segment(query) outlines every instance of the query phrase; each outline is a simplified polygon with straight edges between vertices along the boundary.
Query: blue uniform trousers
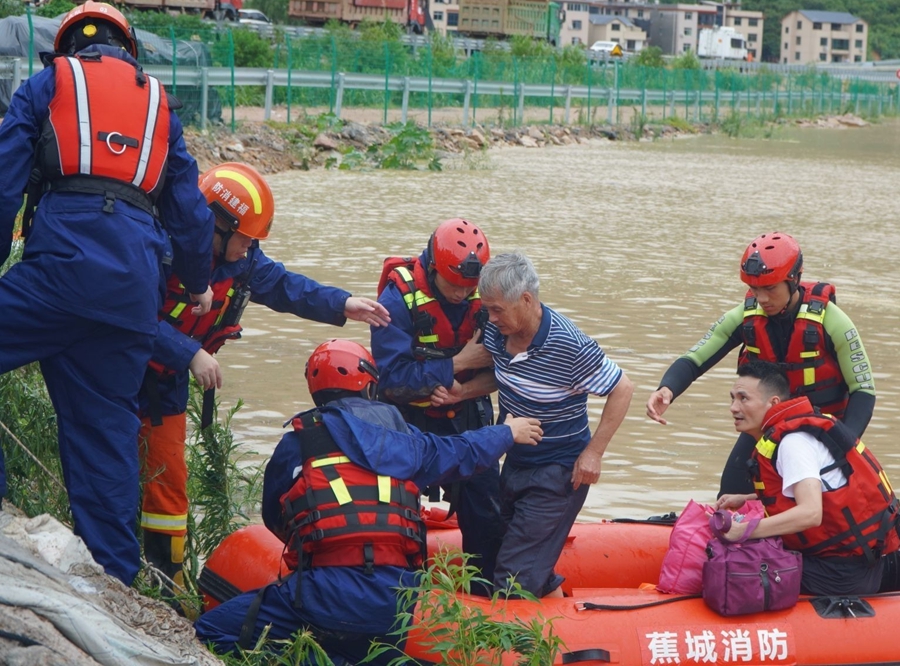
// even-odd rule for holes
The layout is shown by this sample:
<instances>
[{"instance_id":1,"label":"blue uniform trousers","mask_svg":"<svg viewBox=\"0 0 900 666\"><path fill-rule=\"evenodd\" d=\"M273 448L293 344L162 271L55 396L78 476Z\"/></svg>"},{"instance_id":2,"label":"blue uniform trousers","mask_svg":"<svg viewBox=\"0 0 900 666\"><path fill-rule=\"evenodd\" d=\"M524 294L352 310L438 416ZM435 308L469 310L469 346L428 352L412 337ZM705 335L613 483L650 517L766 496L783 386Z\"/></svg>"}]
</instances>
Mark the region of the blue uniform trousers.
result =
<instances>
[{"instance_id":1,"label":"blue uniform trousers","mask_svg":"<svg viewBox=\"0 0 900 666\"><path fill-rule=\"evenodd\" d=\"M140 553L135 528L139 496L137 394L153 348L153 335L120 328L64 311L40 298L40 291L31 285L36 282L33 268L25 263L15 265L0 281L0 374L38 360L58 419L59 451L74 522L74 532L83 539L98 563L110 574L130 585L140 566ZM0 475L5 476L3 461L0 457Z\"/></svg>"},{"instance_id":2,"label":"blue uniform trousers","mask_svg":"<svg viewBox=\"0 0 900 666\"><path fill-rule=\"evenodd\" d=\"M480 576L489 583L472 585L472 592L482 596L490 596L494 590L490 584L494 577L496 559L506 530L506 524L501 515L500 500L500 464L495 461L490 467L464 480L445 486L445 499L451 502L454 506L462 538L462 550L470 555L469 564L480 569ZM474 400L465 403L459 408L460 413L455 419L426 417L421 410L407 409L407 420L423 431L440 436L454 435L487 425L480 416Z\"/></svg>"},{"instance_id":3,"label":"blue uniform trousers","mask_svg":"<svg viewBox=\"0 0 900 666\"><path fill-rule=\"evenodd\" d=\"M265 629L269 627L267 637L269 641L288 640L297 632L307 629L336 664L356 664L366 657L372 640L396 644L398 637L389 635L397 606L390 586L397 586L398 576L390 576L389 581L378 581L377 599L367 599L365 594L357 594L359 588L353 583L366 580L347 570L326 573L331 577L346 576L348 593L343 599L337 590L317 583L316 577L321 576L321 570L303 571L304 603L299 609L293 603L297 573L293 574L280 584L272 584L264 588L255 620L250 647L254 647ZM260 591L254 590L233 598L202 615L195 624L198 639L213 646L220 652L235 652L248 614ZM399 655L395 651L371 662L376 666L383 666ZM303 666L324 666L315 661L307 661ZM375 624L380 624L379 631L375 631ZM369 626L363 624L364 617Z\"/></svg>"}]
</instances>

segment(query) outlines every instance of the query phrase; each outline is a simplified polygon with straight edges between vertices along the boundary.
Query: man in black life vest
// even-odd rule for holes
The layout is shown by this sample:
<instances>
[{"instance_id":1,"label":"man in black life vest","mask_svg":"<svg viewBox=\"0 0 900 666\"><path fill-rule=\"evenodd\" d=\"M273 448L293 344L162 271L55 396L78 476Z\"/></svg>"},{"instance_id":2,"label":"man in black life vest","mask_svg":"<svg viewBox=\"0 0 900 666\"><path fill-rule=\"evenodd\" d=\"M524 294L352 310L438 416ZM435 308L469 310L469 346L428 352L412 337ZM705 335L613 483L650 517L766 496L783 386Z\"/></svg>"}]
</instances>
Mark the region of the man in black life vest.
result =
<instances>
[{"instance_id":1,"label":"man in black life vest","mask_svg":"<svg viewBox=\"0 0 900 666\"><path fill-rule=\"evenodd\" d=\"M345 340L329 340L318 347L307 362L306 379L317 408L293 417L293 430L283 437L266 467L262 509L264 522L286 545L285 561L297 568L284 582L238 596L206 613L195 624L199 639L225 651L251 646L269 624L269 639L287 639L301 627L308 627L329 655L356 664L365 656L371 639L387 640L395 618L398 586L412 584L421 561L426 534L419 516L419 488L467 477L491 466L515 444L535 445L543 434L536 419L508 418L504 424L439 438L406 424L396 407L373 400L378 376L372 356L361 345ZM388 656L374 664L387 664Z\"/></svg>"},{"instance_id":2,"label":"man in black life vest","mask_svg":"<svg viewBox=\"0 0 900 666\"><path fill-rule=\"evenodd\" d=\"M477 288L481 268L490 258L488 240L477 226L463 219L450 219L440 224L433 233L424 252L416 259L387 258L377 300L387 308L392 320L392 326L371 330L372 351L381 372L379 398L397 406L407 422L424 431L440 435L455 434L492 424L493 413L489 393L495 389L492 368L493 362L480 340L485 318ZM499 512L499 466L494 466L467 481L445 488L444 498L449 500L451 511L456 511L463 539L463 550L473 555L472 564L480 567L485 580L492 580L495 562L505 527ZM430 499L440 499L439 488L431 488ZM476 593L487 594L491 591L478 586Z\"/></svg>"}]
</instances>

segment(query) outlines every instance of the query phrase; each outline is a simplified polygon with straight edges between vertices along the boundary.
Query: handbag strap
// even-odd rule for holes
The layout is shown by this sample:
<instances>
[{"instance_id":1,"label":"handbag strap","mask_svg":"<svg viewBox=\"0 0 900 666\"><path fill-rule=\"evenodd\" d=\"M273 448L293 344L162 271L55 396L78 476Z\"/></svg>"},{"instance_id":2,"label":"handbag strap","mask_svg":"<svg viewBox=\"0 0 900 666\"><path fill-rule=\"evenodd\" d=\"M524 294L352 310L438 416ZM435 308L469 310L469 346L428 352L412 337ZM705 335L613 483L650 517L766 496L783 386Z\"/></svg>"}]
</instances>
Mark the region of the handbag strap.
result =
<instances>
[{"instance_id":1,"label":"handbag strap","mask_svg":"<svg viewBox=\"0 0 900 666\"><path fill-rule=\"evenodd\" d=\"M730 512L723 510L717 510L709 517L709 526L714 536L724 543L740 543L745 541L750 538L760 520L759 518L752 518L747 523L747 527L741 537L735 540L730 540L724 535L731 530L732 524L732 516Z\"/></svg>"}]
</instances>

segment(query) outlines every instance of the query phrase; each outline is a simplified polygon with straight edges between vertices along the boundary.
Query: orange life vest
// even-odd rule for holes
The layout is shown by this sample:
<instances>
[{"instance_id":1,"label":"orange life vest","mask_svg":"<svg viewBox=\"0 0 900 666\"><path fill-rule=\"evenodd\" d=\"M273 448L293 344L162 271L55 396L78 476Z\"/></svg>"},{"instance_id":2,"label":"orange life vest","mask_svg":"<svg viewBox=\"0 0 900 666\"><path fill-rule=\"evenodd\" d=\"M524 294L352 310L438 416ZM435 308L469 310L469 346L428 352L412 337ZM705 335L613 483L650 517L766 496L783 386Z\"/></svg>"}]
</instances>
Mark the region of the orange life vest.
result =
<instances>
[{"instance_id":1,"label":"orange life vest","mask_svg":"<svg viewBox=\"0 0 900 666\"><path fill-rule=\"evenodd\" d=\"M128 62L110 56L89 53L54 59L55 93L50 105L49 121L42 137L41 170L45 180L60 184L74 178L89 184L91 178L129 186L135 195L143 195L151 201L155 199L163 185L169 146L169 106L164 88L156 78L145 74ZM69 191L80 191L74 187L65 187ZM88 186L83 191L97 191Z\"/></svg>"},{"instance_id":2,"label":"orange life vest","mask_svg":"<svg viewBox=\"0 0 900 666\"><path fill-rule=\"evenodd\" d=\"M782 493L783 480L776 467L779 446L785 436L794 432L807 432L824 444L836 461L833 465L823 469L820 473L836 468L841 469L849 482L837 489L827 489L822 493L823 513L822 524L795 534L782 535L785 546L808 555L825 556L865 555L871 559L896 551L900 546L900 506L885 472L873 454L839 420L815 412L808 398L800 397L775 405L767 416L773 422L757 444L753 454L752 473L757 494L769 515L776 515L796 506L796 501Z\"/></svg>"},{"instance_id":3,"label":"orange life vest","mask_svg":"<svg viewBox=\"0 0 900 666\"><path fill-rule=\"evenodd\" d=\"M419 488L411 481L403 481L375 473L355 464L343 454L325 426L318 410L311 410L293 419L294 430L299 439L302 470L291 488L281 499L285 528L277 535L288 543L284 559L292 569L333 566L365 566L368 572L381 565L416 567L422 563L426 531L420 517Z\"/></svg>"},{"instance_id":4,"label":"orange life vest","mask_svg":"<svg viewBox=\"0 0 900 666\"><path fill-rule=\"evenodd\" d=\"M213 295L210 310L204 315L197 316L192 313L195 303L178 277L174 275L168 279L164 304L159 314L160 320L164 320L186 335L200 342L204 350L211 354L215 354L227 340L240 338L242 328L237 321L240 317L240 313L230 314L237 309L242 310L249 296L249 291L242 297L234 298L236 291L242 291L240 285L231 277L211 284ZM160 374L168 374L172 372L155 362L150 362L151 367Z\"/></svg>"},{"instance_id":5,"label":"orange life vest","mask_svg":"<svg viewBox=\"0 0 900 666\"><path fill-rule=\"evenodd\" d=\"M419 260L400 259L387 274L387 279L396 285L410 311L415 332L415 342L414 355L424 358L453 358L474 335L477 329L483 325L481 318L482 306L480 297L476 289L468 299L468 309L460 326L455 330L432 292L426 272ZM432 407L428 399L409 403L415 407L424 408L428 416L442 416L457 406ZM471 371L463 371L453 376L460 384L469 380L475 374ZM386 267L392 258L385 260Z\"/></svg>"},{"instance_id":6,"label":"orange life vest","mask_svg":"<svg viewBox=\"0 0 900 666\"><path fill-rule=\"evenodd\" d=\"M803 295L784 358L778 358L766 328L769 320L749 290L745 300L742 330L743 342L738 364L743 364L751 360L757 359L777 363L787 375L792 396L807 396L815 407L828 414L841 418L849 398L849 389L844 379L837 359L827 345L827 336L822 323L828 304L834 301L835 290L831 284L821 283L802 283Z\"/></svg>"}]
</instances>

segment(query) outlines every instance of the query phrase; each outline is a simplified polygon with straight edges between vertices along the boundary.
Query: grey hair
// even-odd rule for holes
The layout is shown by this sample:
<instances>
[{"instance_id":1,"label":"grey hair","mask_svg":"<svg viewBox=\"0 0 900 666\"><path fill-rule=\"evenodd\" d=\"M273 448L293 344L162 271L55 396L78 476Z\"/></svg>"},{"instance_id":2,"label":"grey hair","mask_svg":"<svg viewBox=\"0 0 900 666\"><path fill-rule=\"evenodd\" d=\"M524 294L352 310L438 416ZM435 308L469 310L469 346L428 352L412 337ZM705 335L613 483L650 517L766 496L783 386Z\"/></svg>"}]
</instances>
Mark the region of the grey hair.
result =
<instances>
[{"instance_id":1,"label":"grey hair","mask_svg":"<svg viewBox=\"0 0 900 666\"><path fill-rule=\"evenodd\" d=\"M532 294L536 299L539 295L539 278L532 262L527 256L520 252L500 254L491 258L481 271L479 282L479 293L508 302L516 301L526 292Z\"/></svg>"}]
</instances>

